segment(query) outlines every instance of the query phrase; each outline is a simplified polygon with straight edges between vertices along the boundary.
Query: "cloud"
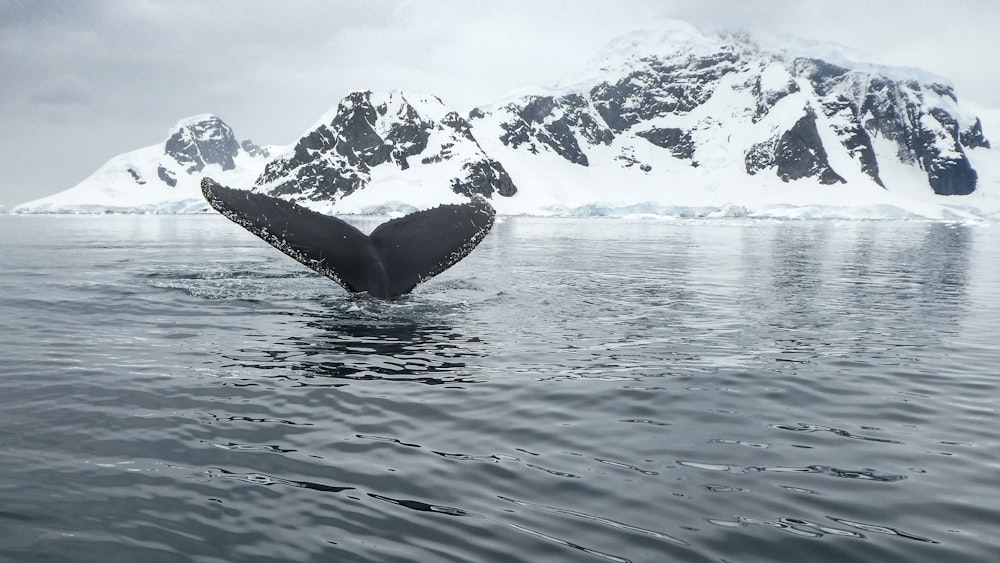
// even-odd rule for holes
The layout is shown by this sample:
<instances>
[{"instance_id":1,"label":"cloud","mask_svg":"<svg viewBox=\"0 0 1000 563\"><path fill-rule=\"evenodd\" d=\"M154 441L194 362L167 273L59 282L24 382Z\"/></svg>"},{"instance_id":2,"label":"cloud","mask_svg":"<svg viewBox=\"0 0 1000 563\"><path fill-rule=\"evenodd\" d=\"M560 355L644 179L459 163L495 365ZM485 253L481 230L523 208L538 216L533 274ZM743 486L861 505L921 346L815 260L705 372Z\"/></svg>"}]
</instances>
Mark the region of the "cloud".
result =
<instances>
[{"instance_id":1,"label":"cloud","mask_svg":"<svg viewBox=\"0 0 1000 563\"><path fill-rule=\"evenodd\" d=\"M43 83L35 85L28 95L27 100L31 105L43 108L48 107L65 107L74 108L85 107L94 101L93 84L83 77L76 75L67 75L57 80L50 79Z\"/></svg>"}]
</instances>

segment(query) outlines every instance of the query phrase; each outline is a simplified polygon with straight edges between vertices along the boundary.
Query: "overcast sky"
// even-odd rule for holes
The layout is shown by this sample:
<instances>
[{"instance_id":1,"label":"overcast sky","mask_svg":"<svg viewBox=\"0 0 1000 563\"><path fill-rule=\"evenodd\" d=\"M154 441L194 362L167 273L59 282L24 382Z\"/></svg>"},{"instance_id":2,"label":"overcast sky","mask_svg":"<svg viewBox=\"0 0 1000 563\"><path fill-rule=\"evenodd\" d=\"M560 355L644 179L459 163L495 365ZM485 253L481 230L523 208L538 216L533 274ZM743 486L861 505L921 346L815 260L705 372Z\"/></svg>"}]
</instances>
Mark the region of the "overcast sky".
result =
<instances>
[{"instance_id":1,"label":"overcast sky","mask_svg":"<svg viewBox=\"0 0 1000 563\"><path fill-rule=\"evenodd\" d=\"M240 139L251 138L259 144L288 144L352 89L400 89L434 93L461 113L519 88L551 85L580 72L608 40L629 31L655 26L666 19L683 19L707 31L744 29L759 33L784 33L845 44L891 64L920 67L952 79L961 102L977 107L1000 107L1000 40L1000 1L994 0L758 0L502 1L456 0L383 1L143 0L0 0L0 204L10 206L70 188L115 155L164 141L169 128L182 117L215 112L233 128Z\"/></svg>"}]
</instances>

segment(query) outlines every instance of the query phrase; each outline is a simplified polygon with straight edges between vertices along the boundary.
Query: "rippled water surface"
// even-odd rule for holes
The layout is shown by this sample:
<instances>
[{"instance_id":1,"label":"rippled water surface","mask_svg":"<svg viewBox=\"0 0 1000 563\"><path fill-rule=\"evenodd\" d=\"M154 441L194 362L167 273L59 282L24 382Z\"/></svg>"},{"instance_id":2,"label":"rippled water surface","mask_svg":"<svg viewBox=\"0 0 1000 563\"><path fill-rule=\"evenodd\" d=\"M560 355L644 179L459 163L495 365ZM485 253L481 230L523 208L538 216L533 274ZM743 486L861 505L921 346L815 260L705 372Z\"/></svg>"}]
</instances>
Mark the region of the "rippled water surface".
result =
<instances>
[{"instance_id":1,"label":"rippled water surface","mask_svg":"<svg viewBox=\"0 0 1000 563\"><path fill-rule=\"evenodd\" d=\"M217 215L181 217L0 217L0 561L372 561L995 561L1000 550L1000 351L1000 233L996 227L916 223L506 219L469 258L400 301L384 302L349 295Z\"/></svg>"}]
</instances>

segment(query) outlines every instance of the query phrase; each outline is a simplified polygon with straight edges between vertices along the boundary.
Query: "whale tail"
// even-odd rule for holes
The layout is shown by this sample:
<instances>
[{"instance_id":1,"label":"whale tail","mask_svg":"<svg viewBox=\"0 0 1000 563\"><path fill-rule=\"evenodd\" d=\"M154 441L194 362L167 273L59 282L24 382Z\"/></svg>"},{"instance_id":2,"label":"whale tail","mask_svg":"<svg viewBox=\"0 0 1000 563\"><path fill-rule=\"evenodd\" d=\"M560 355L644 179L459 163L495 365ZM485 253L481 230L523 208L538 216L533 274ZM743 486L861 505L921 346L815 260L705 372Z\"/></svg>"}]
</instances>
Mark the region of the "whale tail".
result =
<instances>
[{"instance_id":1,"label":"whale tail","mask_svg":"<svg viewBox=\"0 0 1000 563\"><path fill-rule=\"evenodd\" d=\"M225 187L206 177L201 182L202 192L209 204L223 215L301 263L337 282L350 292L366 292L375 297L392 298L409 292L419 283L439 274L465 257L484 239L494 223L495 211L485 199L478 197L468 203L444 205L391 220L379 226L368 236L345 221L310 210L291 202L257 193Z\"/></svg>"}]
</instances>

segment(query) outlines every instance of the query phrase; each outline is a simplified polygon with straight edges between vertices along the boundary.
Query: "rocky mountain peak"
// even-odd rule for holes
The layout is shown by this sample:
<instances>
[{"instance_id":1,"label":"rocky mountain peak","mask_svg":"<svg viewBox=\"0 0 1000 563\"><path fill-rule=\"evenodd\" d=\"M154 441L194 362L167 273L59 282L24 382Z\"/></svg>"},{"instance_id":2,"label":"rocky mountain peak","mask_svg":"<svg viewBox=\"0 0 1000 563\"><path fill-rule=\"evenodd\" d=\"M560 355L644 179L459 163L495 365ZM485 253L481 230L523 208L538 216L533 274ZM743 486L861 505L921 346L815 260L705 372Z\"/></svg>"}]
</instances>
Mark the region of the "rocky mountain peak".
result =
<instances>
[{"instance_id":1,"label":"rocky mountain peak","mask_svg":"<svg viewBox=\"0 0 1000 563\"><path fill-rule=\"evenodd\" d=\"M348 196L370 184L374 168L389 167L401 172L416 167L436 166L447 170L447 184L454 193L511 196L516 190L501 164L487 157L471 134L468 121L449 108L437 97L413 93L358 91L349 94L292 148L269 163L255 185L255 189L271 195L300 198L315 202L331 202Z\"/></svg>"},{"instance_id":2,"label":"rocky mountain peak","mask_svg":"<svg viewBox=\"0 0 1000 563\"><path fill-rule=\"evenodd\" d=\"M235 168L234 160L240 149L240 145L230 127L215 115L205 114L187 118L179 122L171 131L164 147L165 154L180 163L188 173L200 172L207 164L217 164L224 170L231 170Z\"/></svg>"}]
</instances>

